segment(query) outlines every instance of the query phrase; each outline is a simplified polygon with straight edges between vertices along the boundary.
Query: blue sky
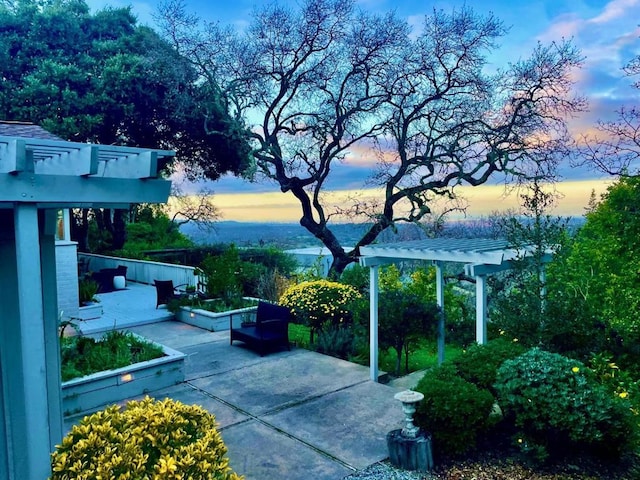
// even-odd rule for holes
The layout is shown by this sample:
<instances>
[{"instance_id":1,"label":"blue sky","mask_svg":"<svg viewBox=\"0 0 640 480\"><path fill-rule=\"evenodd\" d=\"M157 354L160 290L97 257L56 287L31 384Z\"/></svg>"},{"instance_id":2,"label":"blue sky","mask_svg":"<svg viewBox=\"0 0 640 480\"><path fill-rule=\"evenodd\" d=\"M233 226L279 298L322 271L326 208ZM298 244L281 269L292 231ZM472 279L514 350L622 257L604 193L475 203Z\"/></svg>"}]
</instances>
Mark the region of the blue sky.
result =
<instances>
[{"instance_id":1,"label":"blue sky","mask_svg":"<svg viewBox=\"0 0 640 480\"><path fill-rule=\"evenodd\" d=\"M640 52L640 0L554 0L532 1L499 0L441 1L416 0L356 0L361 8L377 12L394 11L418 29L424 15L436 8L447 10L467 4L480 14L492 12L510 29L491 61L498 66L527 57L537 42L548 43L555 40L571 39L585 57L584 67L577 75L576 91L589 99L590 111L572 121L573 129L576 135L593 127L597 119L605 120L613 118L615 110L623 106L638 105L638 90L631 87L632 80L624 76L621 68ZM241 28L247 25L253 8L266 3L258 0L186 0L187 7L206 20L235 25ZM87 0L91 8L132 5L141 23L153 24L152 16L158 2L115 0ZM248 185L230 177L215 183L211 186L216 193L273 191L273 185ZM336 188L353 188L368 173L364 165L347 165L338 173L335 184ZM593 178L595 173L573 170L566 166L563 171L567 179ZM278 0L295 6L296 0Z\"/></svg>"}]
</instances>

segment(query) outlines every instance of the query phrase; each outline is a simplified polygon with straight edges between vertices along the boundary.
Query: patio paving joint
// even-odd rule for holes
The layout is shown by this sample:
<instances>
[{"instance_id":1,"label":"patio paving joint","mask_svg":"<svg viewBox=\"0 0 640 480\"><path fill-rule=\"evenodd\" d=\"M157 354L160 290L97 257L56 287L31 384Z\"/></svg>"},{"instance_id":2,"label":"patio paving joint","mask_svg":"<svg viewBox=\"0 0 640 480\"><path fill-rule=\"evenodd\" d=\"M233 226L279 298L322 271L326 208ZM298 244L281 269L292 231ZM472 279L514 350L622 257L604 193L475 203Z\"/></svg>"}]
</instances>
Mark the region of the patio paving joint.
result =
<instances>
[{"instance_id":1,"label":"patio paving joint","mask_svg":"<svg viewBox=\"0 0 640 480\"><path fill-rule=\"evenodd\" d=\"M270 429L271 429L284 436L302 444L319 454L333 461L354 472L358 470L356 467L300 438L282 429L258 416L240 408L211 393L201 389L187 381L186 384L201 394L207 396L248 417L244 420L232 424L224 427L219 427L218 431L222 432L247 423L253 421L261 424ZM339 389L310 397L301 401L276 408L261 414L261 416L265 416L279 412L317 399L329 394L335 393L350 388L345 387ZM359 383L367 383L365 381Z\"/></svg>"}]
</instances>

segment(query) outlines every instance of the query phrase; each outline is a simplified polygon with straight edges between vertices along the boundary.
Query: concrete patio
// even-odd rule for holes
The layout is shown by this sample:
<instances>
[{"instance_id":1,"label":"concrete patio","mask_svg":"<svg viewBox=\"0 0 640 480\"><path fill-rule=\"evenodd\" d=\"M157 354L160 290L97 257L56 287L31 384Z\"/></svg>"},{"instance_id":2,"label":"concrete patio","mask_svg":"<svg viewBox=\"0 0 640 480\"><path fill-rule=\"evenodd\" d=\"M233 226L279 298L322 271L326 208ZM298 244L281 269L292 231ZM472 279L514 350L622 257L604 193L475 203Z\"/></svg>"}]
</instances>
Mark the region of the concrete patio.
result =
<instances>
[{"instance_id":1,"label":"concrete patio","mask_svg":"<svg viewBox=\"0 0 640 480\"><path fill-rule=\"evenodd\" d=\"M131 284L127 290L101 295L107 319L83 322L82 331L96 331L110 324L129 330L187 354L185 383L150 393L155 398L169 397L186 403L201 405L216 416L222 436L227 446L232 468L248 480L293 479L337 480L388 457L385 433L402 426L403 416L399 403L392 397L395 393L413 385L414 377L388 385L371 382L366 367L299 348L275 352L263 357L239 343L229 346L229 331L212 332L171 320L149 322L145 317L137 326L133 317L148 312L153 315L168 314L164 309L155 310L155 288L144 285ZM67 419L65 425L67 429L87 412ZM119 308L110 310L115 303Z\"/></svg>"}]
</instances>

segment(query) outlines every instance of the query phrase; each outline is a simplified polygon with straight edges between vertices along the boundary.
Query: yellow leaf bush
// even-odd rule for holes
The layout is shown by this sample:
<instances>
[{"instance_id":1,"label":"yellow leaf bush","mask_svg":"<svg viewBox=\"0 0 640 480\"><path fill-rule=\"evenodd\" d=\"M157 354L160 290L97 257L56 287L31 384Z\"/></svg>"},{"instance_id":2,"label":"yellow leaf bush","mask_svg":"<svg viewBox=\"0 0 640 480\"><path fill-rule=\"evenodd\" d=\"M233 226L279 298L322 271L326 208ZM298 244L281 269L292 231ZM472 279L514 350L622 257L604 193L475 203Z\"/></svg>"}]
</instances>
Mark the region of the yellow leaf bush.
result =
<instances>
[{"instance_id":1,"label":"yellow leaf bush","mask_svg":"<svg viewBox=\"0 0 640 480\"><path fill-rule=\"evenodd\" d=\"M306 321L313 325L328 321L339 323L349 316L348 305L355 299L362 295L352 286L326 280L317 280L299 283L288 288L280 299L280 304L289 307L296 318Z\"/></svg>"},{"instance_id":2,"label":"yellow leaf bush","mask_svg":"<svg viewBox=\"0 0 640 480\"><path fill-rule=\"evenodd\" d=\"M168 399L157 401L148 397L143 400L128 402L124 409L119 406L113 406L86 417L78 424L74 426L52 455L52 480L91 479L138 480L206 480L242 480L240 476L233 472L226 456L227 450L216 427L215 417L200 406L188 405Z\"/></svg>"}]
</instances>

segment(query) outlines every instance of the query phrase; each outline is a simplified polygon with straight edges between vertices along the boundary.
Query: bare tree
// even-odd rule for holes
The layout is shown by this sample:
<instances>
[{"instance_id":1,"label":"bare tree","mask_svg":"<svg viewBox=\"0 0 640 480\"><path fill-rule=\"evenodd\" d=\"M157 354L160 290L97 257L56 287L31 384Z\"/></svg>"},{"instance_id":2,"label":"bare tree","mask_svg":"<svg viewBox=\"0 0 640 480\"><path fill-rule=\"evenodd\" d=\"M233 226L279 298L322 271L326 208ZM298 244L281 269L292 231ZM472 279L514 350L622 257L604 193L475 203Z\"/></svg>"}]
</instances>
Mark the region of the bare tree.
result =
<instances>
[{"instance_id":1,"label":"bare tree","mask_svg":"<svg viewBox=\"0 0 640 480\"><path fill-rule=\"evenodd\" d=\"M577 150L578 154L577 165L591 165L597 170L613 176L621 176L638 175L640 171L638 164L640 157L640 110L636 107L627 108L622 107L616 112L617 118L612 121L599 121L596 126L597 133L582 136L582 143ZM637 56L622 69L627 76L640 76L640 56ZM640 81L633 83L634 87L640 89Z\"/></svg>"},{"instance_id":2,"label":"bare tree","mask_svg":"<svg viewBox=\"0 0 640 480\"><path fill-rule=\"evenodd\" d=\"M392 13L381 16L357 10L353 0L304 0L298 12L274 2L254 12L250 26L241 33L212 24L199 28L199 20L186 14L181 0L174 0L160 8L164 33L200 72L202 81L210 82L231 111L255 124L252 131L256 179L269 179L301 203L300 224L326 245L333 255L333 273L339 273L359 256L359 247L374 242L382 231L400 222L418 222L429 214L433 197L455 197L456 185L480 185L499 174L504 179L530 175L532 163L551 165L565 152L568 139L564 118L584 107L583 99L571 96L570 71L581 64L580 54L568 43L538 46L528 60L521 61L493 74L486 74L486 58L506 30L494 16L480 17L467 8L449 13L435 11L424 19L422 31L414 32ZM338 163L350 157L356 149L367 151L378 161L368 183L385 191L379 202L364 203L358 198L338 211L367 222L368 228L351 253L345 251L330 228L338 210L324 202L323 193L332 187L332 174Z\"/></svg>"},{"instance_id":3,"label":"bare tree","mask_svg":"<svg viewBox=\"0 0 640 480\"><path fill-rule=\"evenodd\" d=\"M169 213L172 223L178 226L191 222L195 224L201 230L208 231L214 228L214 222L220 219L220 212L213 202L213 192L208 188L202 188L194 193L185 192L179 184L173 183L169 203L166 208Z\"/></svg>"}]
</instances>

